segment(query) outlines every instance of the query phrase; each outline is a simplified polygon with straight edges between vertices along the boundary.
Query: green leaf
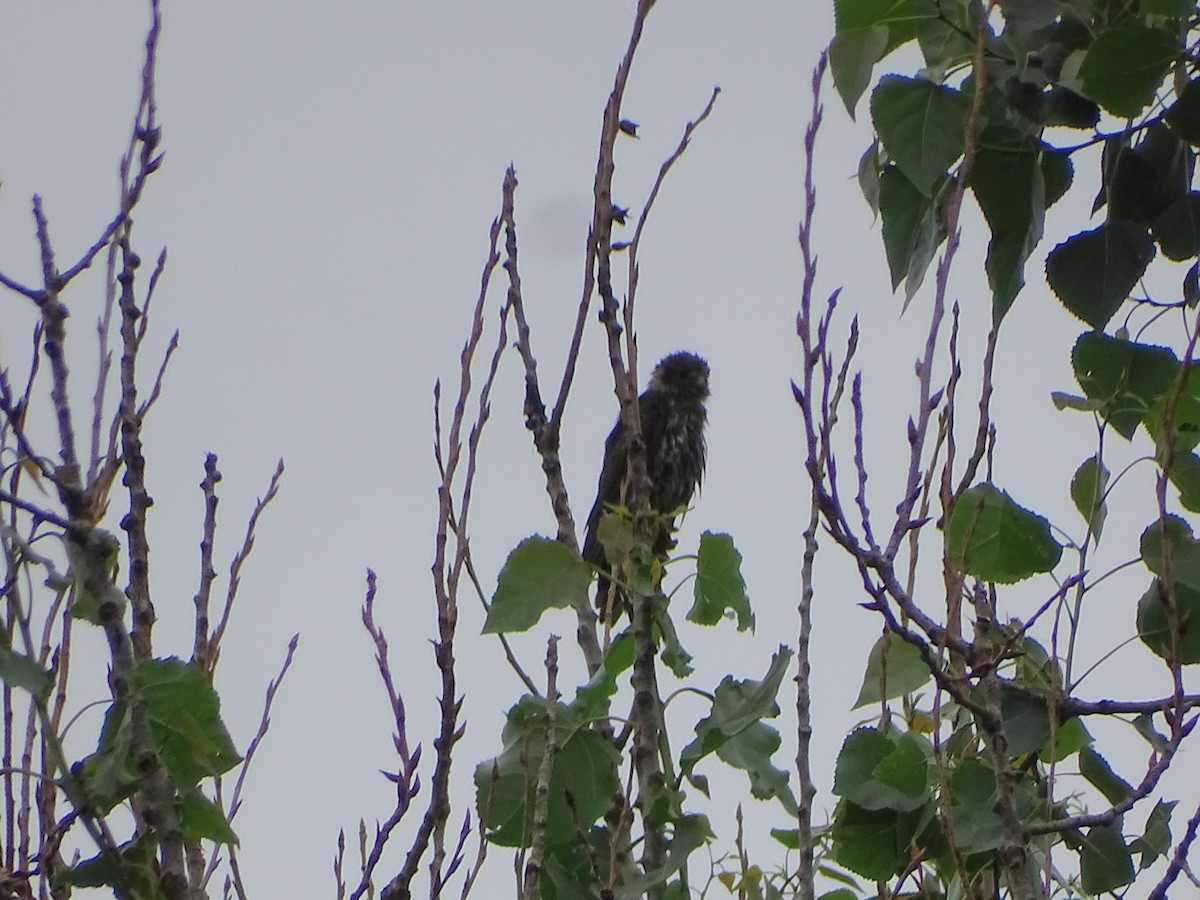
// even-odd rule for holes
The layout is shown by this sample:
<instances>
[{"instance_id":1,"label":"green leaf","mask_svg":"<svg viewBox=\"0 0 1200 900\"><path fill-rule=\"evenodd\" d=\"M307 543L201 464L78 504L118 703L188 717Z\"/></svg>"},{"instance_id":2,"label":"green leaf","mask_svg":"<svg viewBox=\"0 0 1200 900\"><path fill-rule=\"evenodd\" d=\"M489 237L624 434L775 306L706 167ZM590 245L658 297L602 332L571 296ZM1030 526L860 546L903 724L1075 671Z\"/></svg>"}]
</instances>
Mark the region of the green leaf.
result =
<instances>
[{"instance_id":1,"label":"green leaf","mask_svg":"<svg viewBox=\"0 0 1200 900\"><path fill-rule=\"evenodd\" d=\"M930 796L929 791L930 766L926 747L918 737L911 733L905 733L898 738L893 749L875 768L872 774L875 780L909 799L910 804L918 800L922 803Z\"/></svg>"},{"instance_id":2,"label":"green leaf","mask_svg":"<svg viewBox=\"0 0 1200 900\"><path fill-rule=\"evenodd\" d=\"M961 848L974 853L997 848L1004 842L1003 827L996 809L998 796L994 772L978 758L967 757L953 771L951 777L951 818L955 838Z\"/></svg>"},{"instance_id":3,"label":"green leaf","mask_svg":"<svg viewBox=\"0 0 1200 900\"><path fill-rule=\"evenodd\" d=\"M220 717L219 699L205 673L195 664L183 662L176 658L142 660L129 673L129 685L134 696L144 704L160 760L169 772L176 787L182 790L195 786L202 778L225 774L241 760Z\"/></svg>"},{"instance_id":4,"label":"green leaf","mask_svg":"<svg viewBox=\"0 0 1200 900\"><path fill-rule=\"evenodd\" d=\"M1200 512L1200 456L1193 452L1178 452L1166 472L1170 481L1179 492L1179 501L1184 508L1192 512Z\"/></svg>"},{"instance_id":5,"label":"green leaf","mask_svg":"<svg viewBox=\"0 0 1200 900\"><path fill-rule=\"evenodd\" d=\"M1088 829L1080 855L1080 867L1081 885L1084 892L1091 895L1113 891L1134 881L1135 872L1131 856L1121 833L1120 819L1111 825L1095 827Z\"/></svg>"},{"instance_id":6,"label":"green leaf","mask_svg":"<svg viewBox=\"0 0 1200 900\"><path fill-rule=\"evenodd\" d=\"M545 750L547 711L544 700L526 696L509 710L502 734L502 753L477 765L474 777L477 807L489 840L503 846L528 848L537 775ZM547 833L549 847L576 841L578 828L587 829L610 808L612 796L621 788L616 769L621 759L610 742L591 730L572 708L558 703L555 709L554 738L556 749L550 786Z\"/></svg>"},{"instance_id":7,"label":"green leaf","mask_svg":"<svg viewBox=\"0 0 1200 900\"><path fill-rule=\"evenodd\" d=\"M1070 493L1073 501L1088 527L1090 534L1100 537L1107 514L1105 495L1110 476L1109 470L1105 467L1099 456L1092 456L1081 464L1074 474L1070 486Z\"/></svg>"},{"instance_id":8,"label":"green leaf","mask_svg":"<svg viewBox=\"0 0 1200 900\"><path fill-rule=\"evenodd\" d=\"M878 217L880 206L880 182L883 169L877 142L873 142L860 158L856 177L863 196L873 213Z\"/></svg>"},{"instance_id":9,"label":"green leaf","mask_svg":"<svg viewBox=\"0 0 1200 900\"><path fill-rule=\"evenodd\" d=\"M1142 871L1170 852L1173 843L1170 827L1170 821L1174 808L1178 805L1178 801L1165 802L1160 799L1147 818L1143 835L1130 843L1128 851L1141 854L1138 868Z\"/></svg>"},{"instance_id":10,"label":"green leaf","mask_svg":"<svg viewBox=\"0 0 1200 900\"><path fill-rule=\"evenodd\" d=\"M1178 582L1173 585L1173 603L1169 604L1162 594L1162 581L1157 578L1137 604L1137 620L1138 636L1149 649L1164 660L1174 659L1182 665L1200 664L1200 592ZM1172 635L1178 642L1177 649L1172 648Z\"/></svg>"},{"instance_id":11,"label":"green leaf","mask_svg":"<svg viewBox=\"0 0 1200 900\"><path fill-rule=\"evenodd\" d=\"M772 762L772 757L782 744L778 730L758 721L720 744L715 751L717 757L730 767L746 772L750 783L751 795L756 799L763 800L778 799L788 815L796 816L798 807L789 783L790 774L787 770L776 767Z\"/></svg>"},{"instance_id":12,"label":"green leaf","mask_svg":"<svg viewBox=\"0 0 1200 900\"><path fill-rule=\"evenodd\" d=\"M776 717L780 712L776 697L791 660L792 652L783 646L775 653L763 681L737 680L727 675L715 690L710 714L698 722L694 729L696 737L682 751L680 759L682 773L703 789L703 782L693 777L695 766L707 755L715 752L724 762L749 773L753 795L760 798L778 797L790 814L795 812L795 801L788 786L788 773L772 766L769 758L779 746L778 732L762 723L763 719Z\"/></svg>"},{"instance_id":13,"label":"green leaf","mask_svg":"<svg viewBox=\"0 0 1200 900\"><path fill-rule=\"evenodd\" d=\"M1014 583L1037 573L1052 571L1061 556L1062 547L1051 535L1047 520L1015 503L1007 493L986 482L965 491L955 503L946 526L946 548L950 562L966 573L984 581L1007 584Z\"/></svg>"},{"instance_id":14,"label":"green leaf","mask_svg":"<svg viewBox=\"0 0 1200 900\"><path fill-rule=\"evenodd\" d=\"M120 887L123 895L136 897L140 900L162 900L165 896L159 885L155 853L157 846L156 835L150 830L137 838L117 848L116 857L103 853L56 873L55 886L94 887Z\"/></svg>"},{"instance_id":15,"label":"green leaf","mask_svg":"<svg viewBox=\"0 0 1200 900\"><path fill-rule=\"evenodd\" d=\"M1000 710L1009 752L1013 757L1039 753L1048 745L1051 735L1050 712L1045 698L1006 681L1000 681Z\"/></svg>"},{"instance_id":16,"label":"green leaf","mask_svg":"<svg viewBox=\"0 0 1200 900\"><path fill-rule=\"evenodd\" d=\"M69 575L74 586L71 608L72 617L97 625L120 618L127 602L126 594L113 583L121 545L116 537L101 529L90 529L82 541L64 537L64 545L70 565Z\"/></svg>"},{"instance_id":17,"label":"green leaf","mask_svg":"<svg viewBox=\"0 0 1200 900\"><path fill-rule=\"evenodd\" d=\"M1042 236L1046 203L1041 144L1009 129L993 128L985 132L971 172L971 185L991 231L985 267L993 295L993 321L1000 321L1025 283L1024 274L1025 263Z\"/></svg>"},{"instance_id":18,"label":"green leaf","mask_svg":"<svg viewBox=\"0 0 1200 900\"><path fill-rule=\"evenodd\" d=\"M846 738L836 764L833 792L865 810L888 810L907 812L920 808L929 798L929 762L924 746L919 738L910 733L899 735L884 733L873 728L859 728Z\"/></svg>"},{"instance_id":19,"label":"green leaf","mask_svg":"<svg viewBox=\"0 0 1200 900\"><path fill-rule=\"evenodd\" d=\"M660 633L662 642L660 658L676 677L682 679L691 674L693 670L692 663L693 657L682 644L673 620L670 616L667 598L660 592L651 599L651 610L652 618Z\"/></svg>"},{"instance_id":20,"label":"green leaf","mask_svg":"<svg viewBox=\"0 0 1200 900\"><path fill-rule=\"evenodd\" d=\"M1072 352L1072 364L1079 384L1088 397L1101 403L1101 415L1125 438L1129 439L1160 397L1172 387L1177 376L1179 363L1173 352L1166 348L1141 344L1115 338L1096 332L1088 332L1080 336Z\"/></svg>"},{"instance_id":21,"label":"green leaf","mask_svg":"<svg viewBox=\"0 0 1200 900\"><path fill-rule=\"evenodd\" d=\"M1058 762L1068 758L1093 742L1093 738L1079 717L1071 717L1060 725L1054 741L1046 745L1039 754L1039 759L1045 763Z\"/></svg>"},{"instance_id":22,"label":"green leaf","mask_svg":"<svg viewBox=\"0 0 1200 900\"><path fill-rule=\"evenodd\" d=\"M920 287L937 248L946 237L937 204L923 196L895 165L888 165L879 174L879 211L882 221L882 232L893 290L905 281L906 305Z\"/></svg>"},{"instance_id":23,"label":"green leaf","mask_svg":"<svg viewBox=\"0 0 1200 900\"><path fill-rule=\"evenodd\" d=\"M1143 713L1135 717L1132 724L1136 732L1143 737L1156 753L1163 753L1168 750L1170 743L1169 739L1155 728L1153 721L1153 714Z\"/></svg>"},{"instance_id":24,"label":"green leaf","mask_svg":"<svg viewBox=\"0 0 1200 900\"><path fill-rule=\"evenodd\" d=\"M85 797L76 798L76 805L88 807L104 814L131 795L140 782L132 750L132 734L127 703L113 703L106 713L97 751L83 760L77 771L84 785Z\"/></svg>"},{"instance_id":25,"label":"green leaf","mask_svg":"<svg viewBox=\"0 0 1200 900\"><path fill-rule=\"evenodd\" d=\"M1147 818L1143 835L1132 842L1129 847L1130 852L1140 853L1139 869L1145 869L1170 852L1173 842L1170 827L1170 820L1178 801L1168 801L1159 800Z\"/></svg>"},{"instance_id":26,"label":"green leaf","mask_svg":"<svg viewBox=\"0 0 1200 900\"><path fill-rule=\"evenodd\" d=\"M1176 456L1191 451L1200 441L1200 368L1190 367L1181 385L1174 378L1172 385L1155 399L1144 420L1145 427L1155 441L1159 459L1164 458L1170 447L1177 451Z\"/></svg>"},{"instance_id":27,"label":"green leaf","mask_svg":"<svg viewBox=\"0 0 1200 900\"><path fill-rule=\"evenodd\" d=\"M547 609L586 605L592 577L590 567L574 556L567 547L558 541L538 536L532 536L522 541L510 554L499 576L496 590L483 629L483 633L507 633L524 631L536 624Z\"/></svg>"},{"instance_id":28,"label":"green leaf","mask_svg":"<svg viewBox=\"0 0 1200 900\"><path fill-rule=\"evenodd\" d=\"M1176 262L1194 258L1200 251L1200 192L1193 191L1177 199L1157 218L1152 227L1152 235L1166 257Z\"/></svg>"},{"instance_id":29,"label":"green leaf","mask_svg":"<svg viewBox=\"0 0 1200 900\"><path fill-rule=\"evenodd\" d=\"M11 686L25 690L41 701L45 701L51 692L53 685L53 676L32 658L0 646L0 679Z\"/></svg>"},{"instance_id":30,"label":"green leaf","mask_svg":"<svg viewBox=\"0 0 1200 900\"><path fill-rule=\"evenodd\" d=\"M1102 187L1092 212L1108 204L1108 221L1121 220L1149 228L1175 202L1188 193L1192 166L1192 153L1174 132L1161 123L1155 122L1143 129L1136 147L1131 145L1129 137L1124 135L1106 140L1102 157Z\"/></svg>"},{"instance_id":31,"label":"green leaf","mask_svg":"<svg viewBox=\"0 0 1200 900\"><path fill-rule=\"evenodd\" d=\"M858 101L870 83L875 64L886 54L889 37L889 29L881 24L859 29L841 32L835 35L829 47L829 60L835 86L851 118L855 118L855 110Z\"/></svg>"},{"instance_id":32,"label":"green leaf","mask_svg":"<svg viewBox=\"0 0 1200 900\"><path fill-rule=\"evenodd\" d=\"M238 839L221 809L206 797L198 788L183 795L179 803L180 826L186 840L206 840L226 844L238 844Z\"/></svg>"},{"instance_id":33,"label":"green leaf","mask_svg":"<svg viewBox=\"0 0 1200 900\"><path fill-rule=\"evenodd\" d=\"M1009 27L1014 28L1016 32L1023 35L1053 24L1062 11L1057 5L1048 4L1042 0L1000 0L999 6Z\"/></svg>"},{"instance_id":34,"label":"green leaf","mask_svg":"<svg viewBox=\"0 0 1200 900\"><path fill-rule=\"evenodd\" d=\"M856 709L909 694L921 688L931 680L932 674L922 658L918 648L891 632L887 632L878 639L870 652L866 669L858 697L852 709Z\"/></svg>"},{"instance_id":35,"label":"green leaf","mask_svg":"<svg viewBox=\"0 0 1200 900\"><path fill-rule=\"evenodd\" d=\"M911 829L905 828L900 814L891 809L867 810L850 802L840 806L831 830L834 860L862 877L875 881L887 880L905 867L910 858L908 844Z\"/></svg>"},{"instance_id":36,"label":"green leaf","mask_svg":"<svg viewBox=\"0 0 1200 900\"><path fill-rule=\"evenodd\" d=\"M697 561L697 569L694 587L694 603L687 615L688 621L702 625L714 625L724 618L727 610L737 617L737 631L753 630L754 620L741 571L742 557L728 534L715 534L706 531L701 535Z\"/></svg>"},{"instance_id":37,"label":"green leaf","mask_svg":"<svg viewBox=\"0 0 1200 900\"><path fill-rule=\"evenodd\" d=\"M634 656L635 642L632 631L625 630L615 636L606 650L602 665L587 683L578 687L573 706L583 718L597 717L605 714L608 701L617 693L617 676L631 668Z\"/></svg>"},{"instance_id":38,"label":"green leaf","mask_svg":"<svg viewBox=\"0 0 1200 900\"><path fill-rule=\"evenodd\" d=\"M1116 116L1123 118L1135 117L1152 102L1180 48L1178 38L1171 31L1139 25L1112 27L1101 33L1090 45L1080 67L1079 76L1085 94Z\"/></svg>"},{"instance_id":39,"label":"green leaf","mask_svg":"<svg viewBox=\"0 0 1200 900\"><path fill-rule=\"evenodd\" d=\"M1166 515L1145 529L1140 538L1140 552L1143 560L1150 571L1161 578L1179 582L1194 590L1200 591L1200 542L1196 541L1187 522L1177 516Z\"/></svg>"},{"instance_id":40,"label":"green leaf","mask_svg":"<svg viewBox=\"0 0 1200 900\"><path fill-rule=\"evenodd\" d=\"M1092 230L1075 234L1051 250L1046 260L1046 275L1049 283L1058 298L1069 311L1094 328L1101 330L1121 306L1147 268L1155 253L1153 241L1145 229L1129 222L1113 221L1104 223Z\"/></svg>"},{"instance_id":41,"label":"green leaf","mask_svg":"<svg viewBox=\"0 0 1200 900\"><path fill-rule=\"evenodd\" d=\"M1099 790L1111 804L1122 803L1133 791L1133 787L1114 772L1105 759L1089 747L1081 749L1079 756L1079 764L1080 774Z\"/></svg>"},{"instance_id":42,"label":"green leaf","mask_svg":"<svg viewBox=\"0 0 1200 900\"><path fill-rule=\"evenodd\" d=\"M1040 157L1044 187L1044 205L1047 210L1066 194L1074 180L1074 166L1068 153L1043 145Z\"/></svg>"},{"instance_id":43,"label":"green leaf","mask_svg":"<svg viewBox=\"0 0 1200 900\"><path fill-rule=\"evenodd\" d=\"M140 783L139 755L152 750L182 793L194 788L202 778L224 774L241 760L219 715L219 699L203 671L195 665L172 658L144 660L135 664L127 675L128 701L114 702L107 712L97 751L83 761L79 770L86 795L81 800L104 814L131 795ZM139 703L148 719L153 747L135 746L130 705Z\"/></svg>"},{"instance_id":44,"label":"green leaf","mask_svg":"<svg viewBox=\"0 0 1200 900\"><path fill-rule=\"evenodd\" d=\"M1195 10L1195 0L1140 0L1140 11L1143 16L1161 16L1169 18L1181 19L1186 17Z\"/></svg>"},{"instance_id":45,"label":"green leaf","mask_svg":"<svg viewBox=\"0 0 1200 900\"><path fill-rule=\"evenodd\" d=\"M975 50L974 29L969 5L961 2L946 3L941 0L916 0L915 7L917 18L917 36L927 67L943 71L956 65L970 60Z\"/></svg>"},{"instance_id":46,"label":"green leaf","mask_svg":"<svg viewBox=\"0 0 1200 900\"><path fill-rule=\"evenodd\" d=\"M708 842L712 836L711 826L706 816L695 814L678 817L672 823L672 833L666 860L661 868L643 875L617 888L614 892L615 900L637 900L646 896L649 891L683 869L690 855Z\"/></svg>"},{"instance_id":47,"label":"green leaf","mask_svg":"<svg viewBox=\"0 0 1200 900\"><path fill-rule=\"evenodd\" d=\"M870 82L874 65L893 50L916 37L916 22L912 0L834 0L835 37L830 47L830 66L836 87L852 119L858 100Z\"/></svg>"},{"instance_id":48,"label":"green leaf","mask_svg":"<svg viewBox=\"0 0 1200 900\"><path fill-rule=\"evenodd\" d=\"M969 102L961 92L921 79L886 76L881 78L872 95L871 106L872 118L880 140L888 154L923 196L933 199L948 170L962 155L964 147L964 122Z\"/></svg>"}]
</instances>

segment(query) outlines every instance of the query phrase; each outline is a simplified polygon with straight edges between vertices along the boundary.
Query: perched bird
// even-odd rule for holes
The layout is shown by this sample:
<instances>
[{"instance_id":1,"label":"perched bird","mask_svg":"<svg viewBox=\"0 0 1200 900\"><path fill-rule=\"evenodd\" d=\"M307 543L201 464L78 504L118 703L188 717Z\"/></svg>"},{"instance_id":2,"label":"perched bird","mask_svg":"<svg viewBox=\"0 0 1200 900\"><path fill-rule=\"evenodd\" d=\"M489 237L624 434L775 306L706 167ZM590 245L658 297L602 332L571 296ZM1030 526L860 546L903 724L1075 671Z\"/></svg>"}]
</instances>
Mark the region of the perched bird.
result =
<instances>
[{"instance_id":1,"label":"perched bird","mask_svg":"<svg viewBox=\"0 0 1200 900\"><path fill-rule=\"evenodd\" d=\"M707 415L704 403L709 395L709 366L703 359L689 352L677 352L664 358L653 371L648 388L639 398L640 419L646 450L646 462L649 481L649 505L656 512L669 516L688 504L704 473L706 453L704 431ZM606 441L604 458L595 501L588 518L582 558L605 573L609 564L598 536L598 525L607 505L623 505L627 480L629 434L624 422L619 419ZM610 581L602 574L598 584L597 605L605 622L615 621L626 602L610 589ZM670 522L655 544L655 552L664 553L670 548L670 530L674 523Z\"/></svg>"}]
</instances>

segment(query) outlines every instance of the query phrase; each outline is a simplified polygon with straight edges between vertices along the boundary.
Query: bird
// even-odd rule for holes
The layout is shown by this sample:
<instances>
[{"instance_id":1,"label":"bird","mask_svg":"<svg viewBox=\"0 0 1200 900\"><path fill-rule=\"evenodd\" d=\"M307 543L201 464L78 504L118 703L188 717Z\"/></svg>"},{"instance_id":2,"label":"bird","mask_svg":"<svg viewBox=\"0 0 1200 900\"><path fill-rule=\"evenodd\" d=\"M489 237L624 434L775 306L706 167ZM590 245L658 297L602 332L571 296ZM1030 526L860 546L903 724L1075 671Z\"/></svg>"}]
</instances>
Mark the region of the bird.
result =
<instances>
[{"instance_id":1,"label":"bird","mask_svg":"<svg viewBox=\"0 0 1200 900\"><path fill-rule=\"evenodd\" d=\"M707 421L705 402L709 396L709 367L706 361L694 353L682 351L665 356L653 370L647 389L638 397L639 415L646 452L650 509L666 518L663 530L655 544L655 553L664 554L672 546L670 534L674 526L673 515L688 504L703 478L706 460L705 428ZM587 521L582 558L599 571L596 603L603 621L613 625L628 602L618 592L610 590L609 563L598 534L601 517L609 506L623 504L627 482L629 435L626 425L619 417L607 439L596 497Z\"/></svg>"}]
</instances>

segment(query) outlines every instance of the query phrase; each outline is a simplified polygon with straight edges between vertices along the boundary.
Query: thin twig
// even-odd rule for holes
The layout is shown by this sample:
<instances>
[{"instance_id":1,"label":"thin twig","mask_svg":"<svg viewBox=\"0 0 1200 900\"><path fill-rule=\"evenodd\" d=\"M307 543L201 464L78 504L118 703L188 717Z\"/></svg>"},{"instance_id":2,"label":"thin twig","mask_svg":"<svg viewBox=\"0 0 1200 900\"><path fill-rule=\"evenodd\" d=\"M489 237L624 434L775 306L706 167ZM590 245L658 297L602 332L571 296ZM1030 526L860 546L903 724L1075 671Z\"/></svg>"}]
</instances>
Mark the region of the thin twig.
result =
<instances>
[{"instance_id":1,"label":"thin twig","mask_svg":"<svg viewBox=\"0 0 1200 900\"><path fill-rule=\"evenodd\" d=\"M557 525L557 539L578 555L579 546L559 455L559 433L556 423L547 420L539 386L536 360L532 347L531 331L526 316L518 265L518 247L515 217L515 191L518 183L511 165L504 180L501 220L506 230L505 243L507 258L504 265L510 279L506 307L511 309L517 328L516 345L525 368L525 389L524 410L527 428L531 431L546 481L546 488ZM575 607L577 620L576 637L590 675L595 675L603 662L596 627L597 617L590 604L584 600ZM574 361L572 357L567 364L568 370L574 367ZM496 244L496 233L493 227L493 254Z\"/></svg>"},{"instance_id":2,"label":"thin twig","mask_svg":"<svg viewBox=\"0 0 1200 900\"><path fill-rule=\"evenodd\" d=\"M556 733L559 696L557 688L558 665L557 634L548 637L545 664L547 676L546 692L544 700L546 711L543 751L534 786L534 799L529 852L527 856L520 897L524 900L539 900L542 896L542 879L548 833L550 790L550 785L558 750Z\"/></svg>"},{"instance_id":3,"label":"thin twig","mask_svg":"<svg viewBox=\"0 0 1200 900\"><path fill-rule=\"evenodd\" d=\"M634 335L634 311L638 274L637 258L644 230L655 201L672 167L684 154L696 129L710 116L720 92L720 87L716 86L702 111L695 119L688 122L678 145L671 155L661 164L658 174L636 223L633 237L628 246L629 259L627 293L624 309L624 324L627 335ZM636 372L636 347L628 349L631 366Z\"/></svg>"},{"instance_id":4,"label":"thin twig","mask_svg":"<svg viewBox=\"0 0 1200 900\"><path fill-rule=\"evenodd\" d=\"M227 628L240 585L240 574L253 549L259 519L266 509L277 496L281 479L286 469L282 457L271 477L266 493L258 499L248 521L243 544L231 563L228 587L218 623L207 642L207 655L210 671L214 670L220 654L220 646Z\"/></svg>"}]
</instances>

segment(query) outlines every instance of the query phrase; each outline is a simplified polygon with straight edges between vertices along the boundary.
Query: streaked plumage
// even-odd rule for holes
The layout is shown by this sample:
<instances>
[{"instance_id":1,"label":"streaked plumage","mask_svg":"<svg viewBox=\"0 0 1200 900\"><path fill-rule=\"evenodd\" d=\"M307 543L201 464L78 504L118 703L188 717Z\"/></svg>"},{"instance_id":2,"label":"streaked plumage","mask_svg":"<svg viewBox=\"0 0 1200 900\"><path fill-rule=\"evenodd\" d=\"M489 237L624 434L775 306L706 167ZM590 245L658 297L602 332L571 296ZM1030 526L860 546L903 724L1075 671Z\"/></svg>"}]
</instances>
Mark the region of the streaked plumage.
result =
<instances>
[{"instance_id":1,"label":"streaked plumage","mask_svg":"<svg viewBox=\"0 0 1200 900\"><path fill-rule=\"evenodd\" d=\"M659 513L670 514L689 503L703 476L706 456L704 432L707 416L704 403L709 395L709 367L705 361L692 353L678 352L663 358L652 374L648 388L639 398L639 411L646 448L646 460L650 486L650 507ZM622 505L628 462L628 434L623 422L619 419L606 442L604 458L595 501L588 519L582 555L584 560L602 569L607 567L607 561L596 531L606 504ZM613 620L625 604L618 598L607 604L609 581L601 575L596 602L603 612L606 605L613 610ZM670 535L668 531L659 537L655 551L663 554L669 548Z\"/></svg>"}]
</instances>

